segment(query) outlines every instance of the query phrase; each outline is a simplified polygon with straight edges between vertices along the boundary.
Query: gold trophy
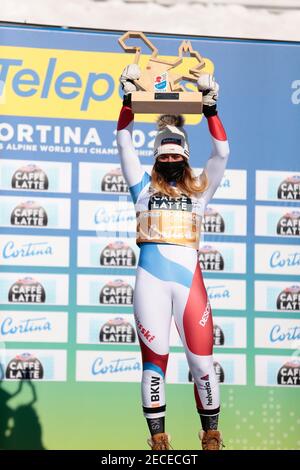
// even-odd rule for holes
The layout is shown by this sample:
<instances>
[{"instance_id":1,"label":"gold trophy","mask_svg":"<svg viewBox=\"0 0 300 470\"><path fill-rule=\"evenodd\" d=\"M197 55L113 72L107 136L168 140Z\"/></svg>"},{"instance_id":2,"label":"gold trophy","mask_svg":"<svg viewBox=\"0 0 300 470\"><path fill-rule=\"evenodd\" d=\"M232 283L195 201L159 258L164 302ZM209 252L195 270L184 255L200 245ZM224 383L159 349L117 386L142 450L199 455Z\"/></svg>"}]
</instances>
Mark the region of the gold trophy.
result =
<instances>
[{"instance_id":1,"label":"gold trophy","mask_svg":"<svg viewBox=\"0 0 300 470\"><path fill-rule=\"evenodd\" d=\"M153 113L157 114L161 113L172 114L202 114L202 92L185 91L179 83L184 80L196 83L200 75L201 71L205 66L205 62L198 51L193 50L191 42L184 40L180 45L178 51L178 55L173 62L158 58L158 50L142 32L127 31L118 41L124 51L130 53L135 53L134 63L138 64L141 52L141 48L136 46L130 46L126 45L125 41L130 38L136 38L140 39L148 46L152 53L145 70L142 70L141 77L137 80L133 81L138 90L133 92L131 97L132 109L134 113L144 113L148 114ZM188 73L181 75L177 75L171 72L171 71L183 62L183 53L188 53L198 61L196 67L189 69Z\"/></svg>"}]
</instances>

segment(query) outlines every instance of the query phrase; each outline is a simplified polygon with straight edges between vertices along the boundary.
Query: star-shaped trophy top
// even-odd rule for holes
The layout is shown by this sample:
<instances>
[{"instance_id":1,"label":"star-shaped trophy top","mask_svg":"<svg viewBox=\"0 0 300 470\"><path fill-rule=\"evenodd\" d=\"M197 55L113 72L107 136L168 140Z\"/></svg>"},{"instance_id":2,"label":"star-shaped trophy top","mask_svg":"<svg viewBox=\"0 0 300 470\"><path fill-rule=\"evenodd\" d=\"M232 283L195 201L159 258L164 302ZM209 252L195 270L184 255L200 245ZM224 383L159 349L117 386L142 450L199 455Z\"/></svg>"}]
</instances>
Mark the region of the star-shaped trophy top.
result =
<instances>
[{"instance_id":1,"label":"star-shaped trophy top","mask_svg":"<svg viewBox=\"0 0 300 470\"><path fill-rule=\"evenodd\" d=\"M178 56L171 61L164 58L159 58L158 54L158 50L146 36L143 32L127 31L118 41L122 48L129 53L135 53L134 63L138 64L141 52L141 47L135 46L128 46L126 43L127 39L134 38L141 39L148 47L152 52L145 70L142 70L140 79L134 81L135 84L140 91L151 91L153 88L153 83L157 80L155 79L168 71L168 91L172 91L176 92L183 91L183 88L178 84L183 80L192 82L196 82L202 70L205 66L205 62L199 52L194 50L190 41L184 40L180 45L178 51ZM181 65L184 59L184 54L188 54L197 60L197 65L180 75L178 74L170 73L171 70Z\"/></svg>"}]
</instances>

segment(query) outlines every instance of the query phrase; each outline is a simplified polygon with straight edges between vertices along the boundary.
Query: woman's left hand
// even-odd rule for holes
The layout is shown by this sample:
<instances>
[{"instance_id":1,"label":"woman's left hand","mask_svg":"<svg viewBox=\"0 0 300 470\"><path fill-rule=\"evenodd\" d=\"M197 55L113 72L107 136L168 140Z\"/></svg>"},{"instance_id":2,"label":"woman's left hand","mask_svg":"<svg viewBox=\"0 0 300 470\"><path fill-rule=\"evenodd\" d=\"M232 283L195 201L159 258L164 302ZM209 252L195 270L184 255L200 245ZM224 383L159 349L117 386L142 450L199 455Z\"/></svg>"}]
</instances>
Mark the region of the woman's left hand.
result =
<instances>
[{"instance_id":1,"label":"woman's left hand","mask_svg":"<svg viewBox=\"0 0 300 470\"><path fill-rule=\"evenodd\" d=\"M218 99L219 85L215 80L214 76L210 74L201 74L197 81L198 90L202 92L203 94L203 105L206 106L212 106L216 105Z\"/></svg>"}]
</instances>

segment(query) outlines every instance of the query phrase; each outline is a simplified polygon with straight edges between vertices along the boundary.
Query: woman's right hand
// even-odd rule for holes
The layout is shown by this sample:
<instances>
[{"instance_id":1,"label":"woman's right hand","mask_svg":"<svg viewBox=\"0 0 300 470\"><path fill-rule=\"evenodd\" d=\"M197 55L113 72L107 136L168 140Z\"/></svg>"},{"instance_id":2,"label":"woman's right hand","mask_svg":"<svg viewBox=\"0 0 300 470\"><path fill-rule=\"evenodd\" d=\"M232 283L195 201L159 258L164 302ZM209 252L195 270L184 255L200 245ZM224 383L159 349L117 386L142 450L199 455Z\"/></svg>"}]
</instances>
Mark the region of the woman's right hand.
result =
<instances>
[{"instance_id":1,"label":"woman's right hand","mask_svg":"<svg viewBox=\"0 0 300 470\"><path fill-rule=\"evenodd\" d=\"M134 80L138 80L140 78L141 74L141 70L138 64L128 64L124 69L120 78L120 82L125 95L126 95L133 92L137 90L137 88L135 84L134 85Z\"/></svg>"}]
</instances>

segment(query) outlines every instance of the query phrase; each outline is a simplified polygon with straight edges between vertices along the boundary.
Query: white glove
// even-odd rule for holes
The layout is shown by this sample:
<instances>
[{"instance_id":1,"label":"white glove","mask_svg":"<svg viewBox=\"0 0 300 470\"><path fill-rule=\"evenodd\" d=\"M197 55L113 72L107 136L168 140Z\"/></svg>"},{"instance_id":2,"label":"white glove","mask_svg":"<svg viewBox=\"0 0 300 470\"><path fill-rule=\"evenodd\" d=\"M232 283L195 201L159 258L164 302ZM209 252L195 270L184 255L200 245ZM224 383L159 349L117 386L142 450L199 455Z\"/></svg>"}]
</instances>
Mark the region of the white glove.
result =
<instances>
[{"instance_id":1,"label":"white glove","mask_svg":"<svg viewBox=\"0 0 300 470\"><path fill-rule=\"evenodd\" d=\"M137 90L136 86L133 82L133 80L137 80L139 79L141 75L141 71L140 67L136 64L131 64L127 66L126 66L122 73L121 77L120 78L120 82L125 95L126 95L133 92Z\"/></svg>"},{"instance_id":2,"label":"white glove","mask_svg":"<svg viewBox=\"0 0 300 470\"><path fill-rule=\"evenodd\" d=\"M219 88L219 86L212 74L201 74L198 79L197 82L198 90L202 92L203 92L203 105L209 106L213 106L217 103Z\"/></svg>"}]
</instances>

